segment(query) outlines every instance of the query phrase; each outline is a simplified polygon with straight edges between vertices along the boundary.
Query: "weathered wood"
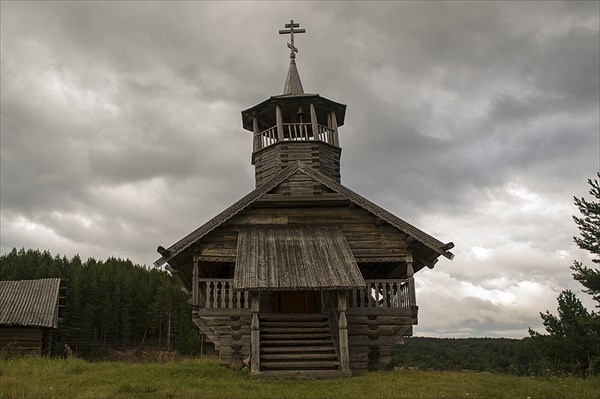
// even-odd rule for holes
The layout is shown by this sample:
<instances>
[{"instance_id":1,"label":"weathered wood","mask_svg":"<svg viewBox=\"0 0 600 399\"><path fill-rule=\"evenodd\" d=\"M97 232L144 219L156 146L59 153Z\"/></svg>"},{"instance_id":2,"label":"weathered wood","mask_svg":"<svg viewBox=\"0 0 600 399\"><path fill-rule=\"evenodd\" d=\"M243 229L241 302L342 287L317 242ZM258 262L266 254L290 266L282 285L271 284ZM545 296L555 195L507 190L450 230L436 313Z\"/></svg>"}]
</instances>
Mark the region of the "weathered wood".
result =
<instances>
[{"instance_id":1,"label":"weathered wood","mask_svg":"<svg viewBox=\"0 0 600 399\"><path fill-rule=\"evenodd\" d=\"M198 271L198 262L195 258L194 261L193 272L192 277L193 275L192 282L192 305L194 306L198 306L199 304L199 292Z\"/></svg>"},{"instance_id":2,"label":"weathered wood","mask_svg":"<svg viewBox=\"0 0 600 399\"><path fill-rule=\"evenodd\" d=\"M407 265L407 273L409 288L409 300L410 306L416 306L416 293L414 279L413 275L414 275L413 267L412 262L408 262Z\"/></svg>"},{"instance_id":3,"label":"weathered wood","mask_svg":"<svg viewBox=\"0 0 600 399\"><path fill-rule=\"evenodd\" d=\"M413 318L411 314L404 316L390 316L388 315L376 316L376 319L370 319L371 316L361 315L352 315L347 310L347 319L349 324L363 324L367 325L371 324L388 325L397 325L412 324Z\"/></svg>"},{"instance_id":4,"label":"weathered wood","mask_svg":"<svg viewBox=\"0 0 600 399\"><path fill-rule=\"evenodd\" d=\"M337 360L337 353L279 353L275 354L261 354L261 361L269 360L271 361L275 360L279 361L308 360Z\"/></svg>"},{"instance_id":5,"label":"weathered wood","mask_svg":"<svg viewBox=\"0 0 600 399\"><path fill-rule=\"evenodd\" d=\"M282 362L271 362L267 364L270 369L284 369L288 370L292 369L303 370L311 368L317 368L334 367L339 365L339 361L326 360L321 361L304 361ZM347 370L341 370L344 371L349 371Z\"/></svg>"},{"instance_id":6,"label":"weathered wood","mask_svg":"<svg viewBox=\"0 0 600 399\"><path fill-rule=\"evenodd\" d=\"M293 352L330 352L335 350L330 347L326 346L287 346L289 347L284 346L272 347L264 346L260 349L262 353L277 352L287 352L285 353Z\"/></svg>"},{"instance_id":7,"label":"weathered wood","mask_svg":"<svg viewBox=\"0 0 600 399\"><path fill-rule=\"evenodd\" d=\"M255 151L259 150L259 140L258 135L259 137L260 131L258 125L258 123L256 114L252 116L253 126L253 133L254 131L253 138L253 151Z\"/></svg>"},{"instance_id":8,"label":"weathered wood","mask_svg":"<svg viewBox=\"0 0 600 399\"><path fill-rule=\"evenodd\" d=\"M280 105L276 103L276 123L278 140L281 142L284 140L283 123L283 119Z\"/></svg>"},{"instance_id":9,"label":"weathered wood","mask_svg":"<svg viewBox=\"0 0 600 399\"><path fill-rule=\"evenodd\" d=\"M358 335L391 336L395 336L398 331L403 328L403 326L395 325L379 325L375 324L369 325L364 325L350 324L348 327L348 331L350 335Z\"/></svg>"},{"instance_id":10,"label":"weathered wood","mask_svg":"<svg viewBox=\"0 0 600 399\"><path fill-rule=\"evenodd\" d=\"M215 349L218 350L220 343L219 336L212 329L212 327L208 326L202 319L197 317L193 317L192 319L193 323L197 326L202 333L205 334L208 339L215 345Z\"/></svg>"},{"instance_id":11,"label":"weathered wood","mask_svg":"<svg viewBox=\"0 0 600 399\"><path fill-rule=\"evenodd\" d=\"M349 343L351 351L358 350L362 347L368 348L368 346L379 345L389 345L393 344L397 337L393 336L378 336L356 335L349 335Z\"/></svg>"},{"instance_id":12,"label":"weathered wood","mask_svg":"<svg viewBox=\"0 0 600 399\"><path fill-rule=\"evenodd\" d=\"M312 129L312 135L311 139L318 139L318 131L317 116L314 104L311 101L310 106L310 110Z\"/></svg>"},{"instance_id":13,"label":"weathered wood","mask_svg":"<svg viewBox=\"0 0 600 399\"><path fill-rule=\"evenodd\" d=\"M251 372L256 373L260 371L260 328L259 315L260 307L259 292L252 292L251 295L252 322L251 327Z\"/></svg>"},{"instance_id":14,"label":"weathered wood","mask_svg":"<svg viewBox=\"0 0 600 399\"><path fill-rule=\"evenodd\" d=\"M252 162L255 166L255 171L256 185L259 186L269 178L280 171L292 162L301 161L307 164L339 182L340 180L340 162L341 150L333 145L318 140L304 141L291 141L280 141L268 146L253 154ZM285 187L288 183L287 181L281 184Z\"/></svg>"},{"instance_id":15,"label":"weathered wood","mask_svg":"<svg viewBox=\"0 0 600 399\"><path fill-rule=\"evenodd\" d=\"M343 371L349 371L349 364L348 329L348 325L346 317L346 310L347 306L346 301L346 293L343 291L338 291L338 303L339 321L338 319L339 336L338 336L340 347L340 369Z\"/></svg>"},{"instance_id":16,"label":"weathered wood","mask_svg":"<svg viewBox=\"0 0 600 399\"><path fill-rule=\"evenodd\" d=\"M332 129L334 133L333 134L333 143L334 145L339 147L340 143L339 142L338 125L337 118L335 112L331 112L330 114L331 124L331 129Z\"/></svg>"}]
</instances>

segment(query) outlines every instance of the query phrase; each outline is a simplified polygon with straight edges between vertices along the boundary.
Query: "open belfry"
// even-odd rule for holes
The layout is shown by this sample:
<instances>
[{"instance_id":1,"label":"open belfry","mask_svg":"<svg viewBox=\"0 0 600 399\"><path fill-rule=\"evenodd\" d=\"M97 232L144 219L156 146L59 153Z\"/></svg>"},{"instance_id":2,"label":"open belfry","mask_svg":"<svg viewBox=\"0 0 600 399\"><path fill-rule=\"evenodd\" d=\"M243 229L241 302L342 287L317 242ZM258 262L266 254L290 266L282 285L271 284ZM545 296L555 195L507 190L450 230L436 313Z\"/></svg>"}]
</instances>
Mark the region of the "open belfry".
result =
<instances>
[{"instance_id":1,"label":"open belfry","mask_svg":"<svg viewBox=\"0 0 600 399\"><path fill-rule=\"evenodd\" d=\"M255 167L256 188L212 219L168 248L158 247L161 258L154 262L156 266L168 265L181 279L191 293L193 321L214 345L222 365L237 368L249 365L253 374L266 377L301 377L332 378L380 368L389 363L391 346L411 335L418 313L415 292L415 273L426 267L433 268L440 255L452 260L452 242L445 244L342 185L340 173L340 127L344 125L346 106L316 94L305 94L297 68L294 35L306 31L292 20L278 33L290 35L290 64L282 95L274 96L242 112L242 125L253 134L252 163Z\"/></svg>"}]
</instances>

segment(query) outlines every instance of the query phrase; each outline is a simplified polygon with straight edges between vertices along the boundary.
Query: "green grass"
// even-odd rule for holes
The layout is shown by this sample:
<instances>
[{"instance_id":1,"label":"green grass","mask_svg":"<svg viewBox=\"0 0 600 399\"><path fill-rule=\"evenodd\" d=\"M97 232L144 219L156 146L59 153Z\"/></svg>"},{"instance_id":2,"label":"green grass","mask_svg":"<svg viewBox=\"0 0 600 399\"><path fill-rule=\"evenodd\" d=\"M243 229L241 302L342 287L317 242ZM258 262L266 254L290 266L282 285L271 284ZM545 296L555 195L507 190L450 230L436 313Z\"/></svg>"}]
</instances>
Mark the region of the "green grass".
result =
<instances>
[{"instance_id":1,"label":"green grass","mask_svg":"<svg viewBox=\"0 0 600 399\"><path fill-rule=\"evenodd\" d=\"M253 379L248 373L219 367L215 358L157 364L137 364L118 362L88 362L77 359L16 358L0 361L0 398L224 398L451 398L595 398L600 390L600 378L587 379L567 378L537 378L457 372L385 371L369 373L341 380L284 380L274 381Z\"/></svg>"}]
</instances>

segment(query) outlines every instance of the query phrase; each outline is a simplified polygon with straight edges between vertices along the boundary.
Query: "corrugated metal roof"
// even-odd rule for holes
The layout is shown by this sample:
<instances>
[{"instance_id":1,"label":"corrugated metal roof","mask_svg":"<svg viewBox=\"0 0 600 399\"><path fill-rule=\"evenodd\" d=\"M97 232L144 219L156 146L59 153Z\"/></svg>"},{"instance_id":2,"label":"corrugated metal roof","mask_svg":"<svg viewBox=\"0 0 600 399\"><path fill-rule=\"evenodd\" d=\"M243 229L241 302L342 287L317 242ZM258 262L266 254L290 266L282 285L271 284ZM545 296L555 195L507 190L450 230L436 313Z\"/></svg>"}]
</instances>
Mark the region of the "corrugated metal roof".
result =
<instances>
[{"instance_id":1,"label":"corrugated metal roof","mask_svg":"<svg viewBox=\"0 0 600 399\"><path fill-rule=\"evenodd\" d=\"M43 327L58 328L58 308L59 304L60 278L52 278L50 279L12 281L0 281L0 325Z\"/></svg>"},{"instance_id":2,"label":"corrugated metal roof","mask_svg":"<svg viewBox=\"0 0 600 399\"><path fill-rule=\"evenodd\" d=\"M241 230L238 236L238 249L234 280L234 289L287 290L330 289L346 289L366 286L364 280L342 232L336 229L312 228L248 228Z\"/></svg>"}]
</instances>

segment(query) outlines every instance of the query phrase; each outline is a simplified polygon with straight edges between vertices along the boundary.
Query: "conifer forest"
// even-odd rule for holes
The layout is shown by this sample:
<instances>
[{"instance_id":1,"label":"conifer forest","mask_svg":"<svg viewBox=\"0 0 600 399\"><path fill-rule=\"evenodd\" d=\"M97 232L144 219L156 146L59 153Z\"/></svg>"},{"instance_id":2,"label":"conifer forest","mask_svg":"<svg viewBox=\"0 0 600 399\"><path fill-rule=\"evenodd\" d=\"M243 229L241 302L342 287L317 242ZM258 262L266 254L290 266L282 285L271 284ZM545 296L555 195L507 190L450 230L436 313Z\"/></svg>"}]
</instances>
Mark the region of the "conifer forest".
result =
<instances>
[{"instance_id":1,"label":"conifer forest","mask_svg":"<svg viewBox=\"0 0 600 399\"><path fill-rule=\"evenodd\" d=\"M100 357L109 349L132 349L157 348L172 349L185 354L193 354L200 351L202 340L197 329L191 322L191 310L187 296L178 280L167 272L134 264L129 260L110 258L103 261L90 258L84 261L78 256L68 258L38 250L14 250L0 257L0 280L18 280L52 278L66 279L66 304L62 313L60 341L55 343L52 353L61 354L66 344L80 357Z\"/></svg>"}]
</instances>

